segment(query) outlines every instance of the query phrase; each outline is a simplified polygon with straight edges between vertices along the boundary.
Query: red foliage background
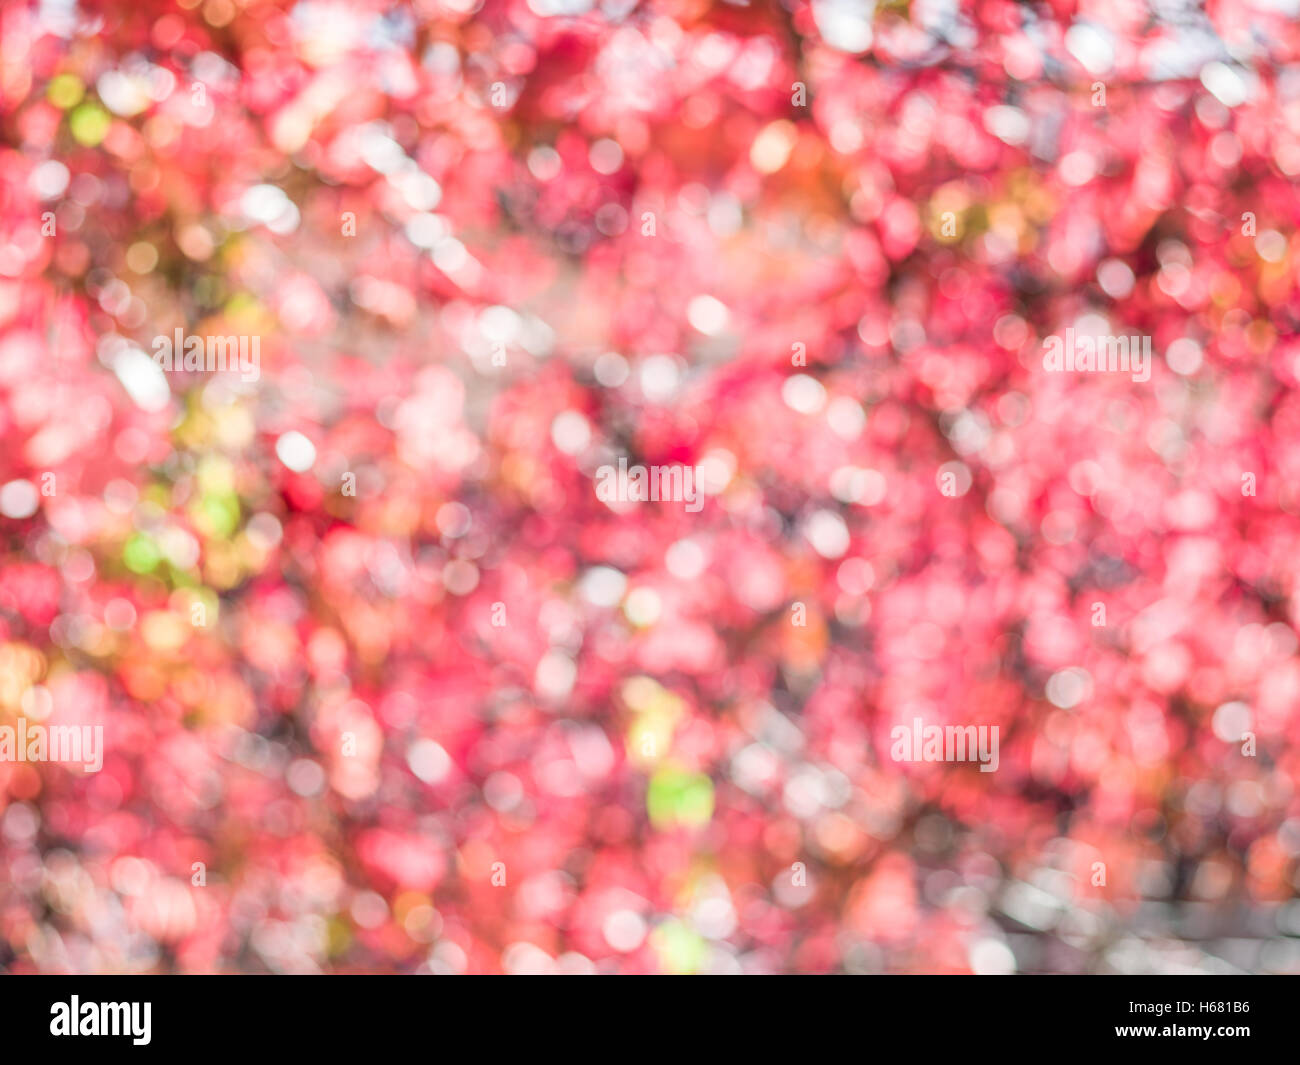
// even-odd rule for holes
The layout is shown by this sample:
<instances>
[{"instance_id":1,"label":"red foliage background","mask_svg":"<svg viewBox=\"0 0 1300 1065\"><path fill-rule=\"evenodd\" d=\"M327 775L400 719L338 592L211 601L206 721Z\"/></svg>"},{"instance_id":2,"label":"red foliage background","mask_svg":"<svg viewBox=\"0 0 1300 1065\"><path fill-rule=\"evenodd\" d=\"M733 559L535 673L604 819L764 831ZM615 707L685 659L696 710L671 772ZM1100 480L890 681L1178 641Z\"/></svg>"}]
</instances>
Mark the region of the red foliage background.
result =
<instances>
[{"instance_id":1,"label":"red foliage background","mask_svg":"<svg viewBox=\"0 0 1300 1065\"><path fill-rule=\"evenodd\" d=\"M104 768L0 761L0 965L11 971L755 972L1300 971L1300 780L1299 345L1300 38L1294 0L1211 3L1203 11L1126 2L420 0L7 3L0 13L0 723L102 724ZM1045 372L1042 339L1081 324L1153 339L1151 380ZM616 460L701 466L710 492L699 514L668 502L609 507L594 494L595 470ZM896 763L889 732L915 719L1000 727L1000 766ZM175 331L260 337L260 377L155 370L146 353Z\"/></svg>"}]
</instances>

